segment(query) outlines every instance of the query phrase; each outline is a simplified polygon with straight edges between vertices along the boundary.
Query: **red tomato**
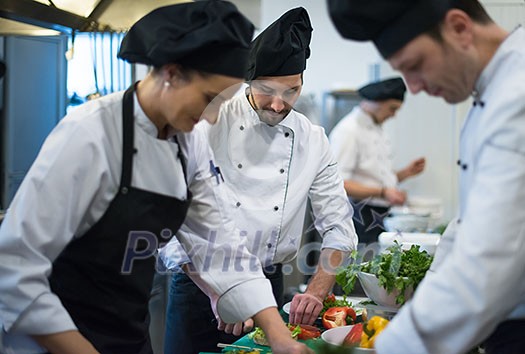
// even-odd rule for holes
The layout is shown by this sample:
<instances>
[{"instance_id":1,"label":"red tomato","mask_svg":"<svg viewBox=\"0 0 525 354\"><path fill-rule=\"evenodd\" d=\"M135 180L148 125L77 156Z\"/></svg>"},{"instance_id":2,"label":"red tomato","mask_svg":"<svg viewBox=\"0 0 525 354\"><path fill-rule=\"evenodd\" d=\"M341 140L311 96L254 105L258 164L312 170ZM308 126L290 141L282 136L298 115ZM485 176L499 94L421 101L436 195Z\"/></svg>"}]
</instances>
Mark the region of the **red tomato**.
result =
<instances>
[{"instance_id":1,"label":"red tomato","mask_svg":"<svg viewBox=\"0 0 525 354\"><path fill-rule=\"evenodd\" d=\"M336 299L336 298L334 294L330 294L329 296L328 294L324 300L324 303L335 303Z\"/></svg>"},{"instance_id":2,"label":"red tomato","mask_svg":"<svg viewBox=\"0 0 525 354\"><path fill-rule=\"evenodd\" d=\"M350 331L346 336L343 341L343 345L347 345L352 346L359 345L361 341L361 337L363 332L363 325L364 324L361 323L354 325Z\"/></svg>"}]
</instances>

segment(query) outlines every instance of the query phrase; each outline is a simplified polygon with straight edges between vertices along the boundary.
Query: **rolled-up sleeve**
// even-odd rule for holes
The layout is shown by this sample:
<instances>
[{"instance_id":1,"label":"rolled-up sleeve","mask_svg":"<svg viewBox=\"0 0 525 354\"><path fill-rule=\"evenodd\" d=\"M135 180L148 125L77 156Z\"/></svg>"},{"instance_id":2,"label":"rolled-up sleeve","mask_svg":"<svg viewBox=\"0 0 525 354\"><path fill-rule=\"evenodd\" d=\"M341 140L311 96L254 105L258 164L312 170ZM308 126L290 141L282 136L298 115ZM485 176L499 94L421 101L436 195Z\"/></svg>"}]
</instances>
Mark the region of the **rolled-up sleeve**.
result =
<instances>
[{"instance_id":1,"label":"rolled-up sleeve","mask_svg":"<svg viewBox=\"0 0 525 354\"><path fill-rule=\"evenodd\" d=\"M353 210L344 190L343 181L338 171L338 167L328 144L328 140L324 137L320 148L322 153L322 157L319 170L313 183L310 188L309 194L315 219L315 226L323 239L322 248L330 248L345 251L355 250L358 240L352 218L353 214Z\"/></svg>"}]
</instances>

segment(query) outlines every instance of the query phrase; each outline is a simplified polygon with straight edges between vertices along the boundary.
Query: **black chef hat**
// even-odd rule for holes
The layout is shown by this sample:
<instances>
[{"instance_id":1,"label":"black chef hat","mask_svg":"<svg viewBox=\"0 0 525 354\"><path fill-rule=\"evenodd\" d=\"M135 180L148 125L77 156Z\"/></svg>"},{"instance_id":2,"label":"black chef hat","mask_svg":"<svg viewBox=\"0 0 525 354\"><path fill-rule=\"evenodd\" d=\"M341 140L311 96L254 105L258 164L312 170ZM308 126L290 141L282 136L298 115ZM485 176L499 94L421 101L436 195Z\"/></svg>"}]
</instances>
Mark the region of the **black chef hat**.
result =
<instances>
[{"instance_id":1,"label":"black chef hat","mask_svg":"<svg viewBox=\"0 0 525 354\"><path fill-rule=\"evenodd\" d=\"M6 67L4 62L0 60L0 79L3 78L4 75L6 70Z\"/></svg>"},{"instance_id":2,"label":"black chef hat","mask_svg":"<svg viewBox=\"0 0 525 354\"><path fill-rule=\"evenodd\" d=\"M385 80L368 84L364 86L358 90L359 94L364 98L368 100L376 101L380 101L390 99L396 99L404 102L404 97L406 90L406 86L401 78L393 78Z\"/></svg>"},{"instance_id":3,"label":"black chef hat","mask_svg":"<svg viewBox=\"0 0 525 354\"><path fill-rule=\"evenodd\" d=\"M118 56L131 63L140 63L157 67L170 63L177 63L195 69L207 72L242 78L244 74L245 65L254 28L251 22L242 15L232 3L226 1L212 0L177 4L156 9L146 15L135 23L123 39Z\"/></svg>"},{"instance_id":4,"label":"black chef hat","mask_svg":"<svg viewBox=\"0 0 525 354\"><path fill-rule=\"evenodd\" d=\"M335 27L344 38L362 41L372 40L383 57L388 58L415 37L429 29L443 19L447 11L451 7L451 0L369 0L365 1L359 0L328 0L329 12Z\"/></svg>"},{"instance_id":5,"label":"black chef hat","mask_svg":"<svg viewBox=\"0 0 525 354\"><path fill-rule=\"evenodd\" d=\"M303 72L306 67L306 60L310 55L310 51L309 47L312 29L309 17L307 12L302 6L288 11L269 26L254 39L251 46L245 78L248 81L261 76L281 76L298 74Z\"/></svg>"}]
</instances>

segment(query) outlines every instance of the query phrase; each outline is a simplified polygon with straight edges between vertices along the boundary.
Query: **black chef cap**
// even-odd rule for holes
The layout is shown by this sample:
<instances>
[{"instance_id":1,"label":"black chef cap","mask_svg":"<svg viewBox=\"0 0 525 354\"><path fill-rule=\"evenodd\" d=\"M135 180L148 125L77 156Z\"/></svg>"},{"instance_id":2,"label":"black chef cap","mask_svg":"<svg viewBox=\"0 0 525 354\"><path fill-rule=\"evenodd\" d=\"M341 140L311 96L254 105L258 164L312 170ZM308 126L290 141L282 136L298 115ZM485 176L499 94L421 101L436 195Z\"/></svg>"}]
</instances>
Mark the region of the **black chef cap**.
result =
<instances>
[{"instance_id":1,"label":"black chef cap","mask_svg":"<svg viewBox=\"0 0 525 354\"><path fill-rule=\"evenodd\" d=\"M312 29L309 17L307 12L302 6L288 11L259 34L256 39L252 42L245 79L249 81L261 76L281 76L298 74L303 72L306 67L306 60L310 55L310 51L309 47Z\"/></svg>"},{"instance_id":2,"label":"black chef cap","mask_svg":"<svg viewBox=\"0 0 525 354\"><path fill-rule=\"evenodd\" d=\"M380 101L390 99L396 99L404 102L404 97L406 90L406 86L401 78L391 78L383 81L371 83L364 86L358 90L359 94L364 98L368 100L376 101Z\"/></svg>"},{"instance_id":3,"label":"black chef cap","mask_svg":"<svg viewBox=\"0 0 525 354\"><path fill-rule=\"evenodd\" d=\"M335 27L344 38L362 41L372 40L383 58L388 58L407 43L433 26L443 19L447 11L451 7L451 0L369 0L365 1L359 0L328 0L329 12Z\"/></svg>"},{"instance_id":4,"label":"black chef cap","mask_svg":"<svg viewBox=\"0 0 525 354\"><path fill-rule=\"evenodd\" d=\"M0 79L3 78L4 75L6 70L6 67L4 62L0 60Z\"/></svg>"},{"instance_id":5,"label":"black chef cap","mask_svg":"<svg viewBox=\"0 0 525 354\"><path fill-rule=\"evenodd\" d=\"M242 15L232 3L226 1L212 0L177 4L156 9L146 15L135 23L123 39L118 56L131 63L140 63L157 67L171 63L177 63L194 69L212 73L243 78L247 58L254 28L251 22Z\"/></svg>"}]
</instances>

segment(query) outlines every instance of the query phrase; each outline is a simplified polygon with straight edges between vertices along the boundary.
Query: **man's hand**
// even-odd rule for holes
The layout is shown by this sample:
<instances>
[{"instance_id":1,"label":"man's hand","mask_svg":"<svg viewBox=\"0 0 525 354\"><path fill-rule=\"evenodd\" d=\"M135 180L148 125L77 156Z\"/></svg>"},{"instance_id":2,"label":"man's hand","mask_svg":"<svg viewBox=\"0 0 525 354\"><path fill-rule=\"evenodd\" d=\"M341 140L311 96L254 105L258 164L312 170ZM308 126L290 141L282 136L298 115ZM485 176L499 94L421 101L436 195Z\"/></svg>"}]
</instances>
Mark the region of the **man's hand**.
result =
<instances>
[{"instance_id":1,"label":"man's hand","mask_svg":"<svg viewBox=\"0 0 525 354\"><path fill-rule=\"evenodd\" d=\"M407 166L407 170L410 176L414 176L420 173L424 170L426 162L425 158L422 157L413 161Z\"/></svg>"},{"instance_id":2,"label":"man's hand","mask_svg":"<svg viewBox=\"0 0 525 354\"><path fill-rule=\"evenodd\" d=\"M302 294L298 294L293 297L290 308L289 317L289 322L292 324L305 324L312 325L317 318L319 314L323 308L323 301L317 297L307 293Z\"/></svg>"},{"instance_id":3,"label":"man's hand","mask_svg":"<svg viewBox=\"0 0 525 354\"><path fill-rule=\"evenodd\" d=\"M219 330L223 331L228 334L232 334L236 336L240 336L241 335L252 331L254 327L254 322L251 318L243 322L238 322L234 324L227 324L222 321L218 316L216 316L218 323L218 330Z\"/></svg>"},{"instance_id":4,"label":"man's hand","mask_svg":"<svg viewBox=\"0 0 525 354\"><path fill-rule=\"evenodd\" d=\"M424 170L426 163L425 157L421 157L411 162L408 166L401 170L396 173L399 181L400 182L406 179L407 178L412 177L419 174Z\"/></svg>"},{"instance_id":5,"label":"man's hand","mask_svg":"<svg viewBox=\"0 0 525 354\"><path fill-rule=\"evenodd\" d=\"M405 203L406 199L406 192L399 190L395 188L385 188L383 194L385 199L392 205L402 205Z\"/></svg>"},{"instance_id":6,"label":"man's hand","mask_svg":"<svg viewBox=\"0 0 525 354\"><path fill-rule=\"evenodd\" d=\"M92 344L76 330L72 330L45 335L32 335L33 339L40 345L46 348L49 352L57 354L99 354Z\"/></svg>"}]
</instances>

